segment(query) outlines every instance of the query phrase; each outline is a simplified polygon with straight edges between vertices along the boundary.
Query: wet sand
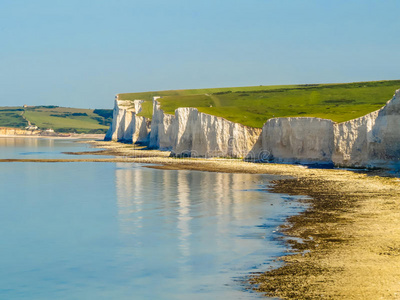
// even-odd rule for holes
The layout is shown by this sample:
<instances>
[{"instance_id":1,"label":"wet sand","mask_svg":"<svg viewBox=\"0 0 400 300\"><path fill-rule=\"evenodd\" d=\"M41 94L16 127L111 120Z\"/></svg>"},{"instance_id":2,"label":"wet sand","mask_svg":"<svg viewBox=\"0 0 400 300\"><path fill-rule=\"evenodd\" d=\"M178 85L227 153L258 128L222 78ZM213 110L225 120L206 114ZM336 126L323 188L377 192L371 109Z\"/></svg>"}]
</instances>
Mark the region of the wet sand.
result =
<instances>
[{"instance_id":1,"label":"wet sand","mask_svg":"<svg viewBox=\"0 0 400 300\"><path fill-rule=\"evenodd\" d=\"M388 177L384 171L350 171L339 169L310 169L302 166L275 164L256 164L234 159L206 159L168 158L169 153L155 150L139 150L130 145L111 142L92 142L93 146L105 149L101 151L76 153L82 154L112 155L116 158L81 159L77 158L45 160L29 159L0 160L0 162L8 161L63 162L78 161L113 162L132 162L150 164L148 167L164 169L183 169L220 172L249 173L263 173L281 176L271 188L272 192L311 196L303 201L309 204L309 208L303 213L290 217L281 229L285 241L291 250L280 259L287 262L282 268L271 270L263 274L255 274L250 280L251 286L256 290L269 296L290 299L400 299L400 179L395 177Z\"/></svg>"}]
</instances>

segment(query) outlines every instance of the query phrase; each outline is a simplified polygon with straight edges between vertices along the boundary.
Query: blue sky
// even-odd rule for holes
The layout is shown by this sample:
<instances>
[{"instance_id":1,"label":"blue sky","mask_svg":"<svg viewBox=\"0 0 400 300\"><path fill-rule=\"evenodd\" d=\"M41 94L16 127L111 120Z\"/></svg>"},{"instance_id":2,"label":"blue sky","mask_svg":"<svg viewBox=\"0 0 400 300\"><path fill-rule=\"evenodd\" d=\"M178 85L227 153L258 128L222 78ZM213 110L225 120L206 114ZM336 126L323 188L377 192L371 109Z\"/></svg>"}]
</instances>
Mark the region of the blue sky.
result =
<instances>
[{"instance_id":1,"label":"blue sky","mask_svg":"<svg viewBox=\"0 0 400 300\"><path fill-rule=\"evenodd\" d=\"M400 0L375 1L363 0L310 1L262 0L205 0L201 1L181 0L164 1L160 0L34 0L0 0L0 106L52 104L63 106L89 108L112 108L114 95L118 93L170 89L304 83L342 82L389 79L400 79L400 17Z\"/></svg>"}]
</instances>

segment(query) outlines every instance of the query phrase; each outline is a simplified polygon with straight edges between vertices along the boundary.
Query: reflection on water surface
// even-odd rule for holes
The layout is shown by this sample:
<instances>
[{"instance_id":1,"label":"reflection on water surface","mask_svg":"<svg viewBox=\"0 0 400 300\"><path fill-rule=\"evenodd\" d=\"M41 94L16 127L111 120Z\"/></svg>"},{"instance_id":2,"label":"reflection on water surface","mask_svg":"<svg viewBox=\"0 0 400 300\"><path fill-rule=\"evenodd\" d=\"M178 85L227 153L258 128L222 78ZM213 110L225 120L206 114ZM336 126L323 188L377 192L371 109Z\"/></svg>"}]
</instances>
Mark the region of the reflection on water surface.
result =
<instances>
[{"instance_id":1,"label":"reflection on water surface","mask_svg":"<svg viewBox=\"0 0 400 300\"><path fill-rule=\"evenodd\" d=\"M268 182L268 177L261 175L235 174L183 171L166 171L147 168L137 164L107 163L0 163L0 238L2 242L0 248L1 265L0 272L0 299L217 299L221 298L240 299L259 298L258 294L247 292L237 281L252 272L265 269L272 263L272 259L285 249L273 239L273 232L287 214L300 210L278 195L260 191ZM27 140L21 144L17 141L5 141L1 139L0 156L20 156L22 152L61 152L85 146L67 141ZM6 143L15 143L7 147Z\"/></svg>"},{"instance_id":2,"label":"reflection on water surface","mask_svg":"<svg viewBox=\"0 0 400 300\"><path fill-rule=\"evenodd\" d=\"M158 288L173 299L174 294L192 296L199 293L199 300L206 294L223 296L231 293L233 298L239 295L244 299L257 296L250 294L243 295L238 286L233 287L235 278L247 275L252 271L265 269L270 255L277 255L283 248L272 240L273 231L288 209L281 206L282 200L279 196L261 192L257 189L268 183L266 176L260 175L183 171L166 171L154 170L133 165L117 163L116 184L120 233L124 246L120 255L140 262L146 256L146 263L138 263L130 276L142 278L147 274L156 274L163 279L158 283Z\"/></svg>"}]
</instances>

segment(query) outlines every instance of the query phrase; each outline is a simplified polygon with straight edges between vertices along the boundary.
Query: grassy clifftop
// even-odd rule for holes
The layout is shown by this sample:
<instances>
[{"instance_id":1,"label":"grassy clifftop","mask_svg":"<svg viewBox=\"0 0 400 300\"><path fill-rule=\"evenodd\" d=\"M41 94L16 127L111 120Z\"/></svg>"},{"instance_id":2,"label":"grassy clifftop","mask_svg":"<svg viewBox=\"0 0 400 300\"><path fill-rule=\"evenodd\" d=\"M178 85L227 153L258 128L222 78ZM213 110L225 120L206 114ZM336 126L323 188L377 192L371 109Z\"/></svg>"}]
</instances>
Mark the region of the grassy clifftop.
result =
<instances>
[{"instance_id":1,"label":"grassy clifftop","mask_svg":"<svg viewBox=\"0 0 400 300\"><path fill-rule=\"evenodd\" d=\"M161 96L160 102L163 110L167 113L173 114L175 109L181 107L196 107L202 112L226 118L231 121L254 127L261 127L269 119L275 117L317 117L330 119L336 122L344 122L365 115L382 107L392 96L396 89L400 89L400 80L392 80L388 81L360 82L354 83L294 85L240 87L161 91L138 93L127 93L118 95L121 100L134 100L138 99L145 100L142 115L151 118L152 110L152 96Z\"/></svg>"}]
</instances>

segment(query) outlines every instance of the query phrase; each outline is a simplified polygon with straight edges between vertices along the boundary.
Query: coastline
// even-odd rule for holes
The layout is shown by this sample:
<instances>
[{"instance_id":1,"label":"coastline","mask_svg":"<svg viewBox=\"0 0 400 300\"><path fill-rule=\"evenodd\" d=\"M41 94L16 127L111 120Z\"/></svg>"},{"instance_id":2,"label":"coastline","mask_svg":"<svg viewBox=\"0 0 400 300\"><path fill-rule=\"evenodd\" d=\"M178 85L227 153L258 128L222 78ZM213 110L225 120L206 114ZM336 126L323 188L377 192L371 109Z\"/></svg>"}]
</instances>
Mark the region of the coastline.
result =
<instances>
[{"instance_id":1,"label":"coastline","mask_svg":"<svg viewBox=\"0 0 400 300\"><path fill-rule=\"evenodd\" d=\"M286 263L280 268L271 270L265 273L253 275L249 282L257 291L272 297L291 299L400 299L400 271L397 267L400 263L400 179L393 177L386 177L387 173L383 171L353 171L341 169L312 169L297 165L267 164L255 164L233 159L176 159L164 157L160 159L153 157L138 157L140 150L132 150L132 146L95 142L94 146L114 151L116 155L129 156L129 151L138 161L151 160L162 165L152 166L163 169L184 169L223 172L264 173L283 176L274 182L271 192L310 196L300 201L306 202L309 208L302 213L289 217L286 224L280 228L285 237L285 241L291 249L288 254L279 258Z\"/></svg>"},{"instance_id":2,"label":"coastline","mask_svg":"<svg viewBox=\"0 0 400 300\"><path fill-rule=\"evenodd\" d=\"M36 138L57 139L92 139L90 140L97 139L103 139L105 135L106 134L71 134L68 136L47 135L25 135L13 134L15 135L0 134L0 138Z\"/></svg>"},{"instance_id":3,"label":"coastline","mask_svg":"<svg viewBox=\"0 0 400 300\"><path fill-rule=\"evenodd\" d=\"M263 174L279 175L269 191L294 195L306 195L310 197L300 201L307 202L309 208L304 212L288 218L287 223L280 228L290 249L289 253L279 258L286 263L280 268L271 270L263 274L255 274L249 281L256 290L269 296L290 299L400 299L400 271L397 267L400 263L400 182L398 178L387 177L384 171L354 171L339 169L310 169L300 165L268 164L258 164L246 162L236 159L220 159L170 158L168 152L153 150L142 150L131 145L112 142L91 141L92 146L103 150L92 152L82 152L73 154L86 154L111 155L115 158L81 159L0 160L7 161L57 162L83 161L116 162L129 162L151 164L146 167L165 169L182 169L219 172Z\"/></svg>"}]
</instances>

